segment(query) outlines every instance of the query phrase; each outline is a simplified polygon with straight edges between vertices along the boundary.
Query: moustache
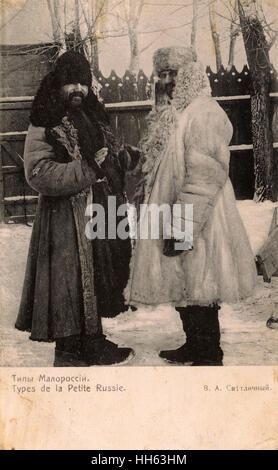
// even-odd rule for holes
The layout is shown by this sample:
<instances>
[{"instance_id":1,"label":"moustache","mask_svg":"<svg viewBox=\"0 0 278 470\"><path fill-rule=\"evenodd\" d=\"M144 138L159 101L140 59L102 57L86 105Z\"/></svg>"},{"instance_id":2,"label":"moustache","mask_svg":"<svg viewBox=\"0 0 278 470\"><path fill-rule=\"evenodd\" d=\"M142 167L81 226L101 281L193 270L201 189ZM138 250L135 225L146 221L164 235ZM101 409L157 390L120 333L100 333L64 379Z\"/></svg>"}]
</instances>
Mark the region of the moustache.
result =
<instances>
[{"instance_id":1,"label":"moustache","mask_svg":"<svg viewBox=\"0 0 278 470\"><path fill-rule=\"evenodd\" d=\"M76 104L83 102L83 101L85 97L84 93L83 93L80 91L73 91L75 92L71 92L68 97L69 102L73 103L76 102Z\"/></svg>"},{"instance_id":2,"label":"moustache","mask_svg":"<svg viewBox=\"0 0 278 470\"><path fill-rule=\"evenodd\" d=\"M81 91L74 91L69 94L69 99L72 99L74 97L79 97L83 99L84 97L84 93Z\"/></svg>"}]
</instances>

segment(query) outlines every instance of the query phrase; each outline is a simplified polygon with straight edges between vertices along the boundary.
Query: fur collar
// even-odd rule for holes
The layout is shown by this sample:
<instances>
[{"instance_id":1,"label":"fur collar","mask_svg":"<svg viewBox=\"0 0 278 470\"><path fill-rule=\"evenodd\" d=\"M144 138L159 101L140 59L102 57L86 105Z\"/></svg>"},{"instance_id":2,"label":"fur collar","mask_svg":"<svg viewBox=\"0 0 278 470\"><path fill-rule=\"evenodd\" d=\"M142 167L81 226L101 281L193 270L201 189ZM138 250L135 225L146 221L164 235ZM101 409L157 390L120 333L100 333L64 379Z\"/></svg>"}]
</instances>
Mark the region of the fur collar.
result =
<instances>
[{"instance_id":1,"label":"fur collar","mask_svg":"<svg viewBox=\"0 0 278 470\"><path fill-rule=\"evenodd\" d=\"M165 105L153 108L147 119L148 125L146 134L139 144L143 155L141 162L141 177L136 187L134 198L134 202L139 212L139 205L143 203L148 196L152 188L156 174L156 169L167 148L170 136L173 131L181 112L195 99L200 96L211 96L211 91L208 78L202 66L199 62L192 62L180 68L177 75L176 84L173 94L173 99L170 105Z\"/></svg>"}]
</instances>

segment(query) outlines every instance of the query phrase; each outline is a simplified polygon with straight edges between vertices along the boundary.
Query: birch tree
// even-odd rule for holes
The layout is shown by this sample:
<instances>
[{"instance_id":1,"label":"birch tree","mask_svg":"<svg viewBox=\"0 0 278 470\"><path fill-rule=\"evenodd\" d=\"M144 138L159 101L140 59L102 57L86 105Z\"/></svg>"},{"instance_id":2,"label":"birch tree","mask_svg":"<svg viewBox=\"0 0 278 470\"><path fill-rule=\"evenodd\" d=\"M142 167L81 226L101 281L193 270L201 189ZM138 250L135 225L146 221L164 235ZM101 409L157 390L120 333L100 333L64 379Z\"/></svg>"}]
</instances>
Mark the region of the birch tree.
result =
<instances>
[{"instance_id":1,"label":"birch tree","mask_svg":"<svg viewBox=\"0 0 278 470\"><path fill-rule=\"evenodd\" d=\"M193 10L192 24L191 33L191 47L194 54L197 59L197 44L196 46L197 38L197 32L198 12L198 6L199 0L193 0L192 8Z\"/></svg>"},{"instance_id":2,"label":"birch tree","mask_svg":"<svg viewBox=\"0 0 278 470\"><path fill-rule=\"evenodd\" d=\"M237 0L234 0L232 4L231 20L230 29L230 35L229 54L227 70L227 71L231 70L232 66L234 65L235 59L235 51L236 43L237 39L240 34L241 30L239 21L238 8L238 4Z\"/></svg>"},{"instance_id":3,"label":"birch tree","mask_svg":"<svg viewBox=\"0 0 278 470\"><path fill-rule=\"evenodd\" d=\"M140 19L145 1L143 0L124 0L124 18L127 26L127 30L130 48L130 52L129 71L134 74L137 74L139 71L139 61L140 55L138 41L138 35L137 30Z\"/></svg>"},{"instance_id":4,"label":"birch tree","mask_svg":"<svg viewBox=\"0 0 278 470\"><path fill-rule=\"evenodd\" d=\"M216 62L216 67L217 71L219 70L222 64L222 59L220 41L220 35L218 29L217 18L216 5L216 1L214 0L209 0L208 6L209 12L209 18L210 22L211 34L213 42L215 56Z\"/></svg>"},{"instance_id":5,"label":"birch tree","mask_svg":"<svg viewBox=\"0 0 278 470\"><path fill-rule=\"evenodd\" d=\"M64 5L63 6L62 0L47 0L48 11L49 11L51 21L53 38L56 43L60 43L61 44L63 49L65 49L65 37L62 25L62 9Z\"/></svg>"}]
</instances>

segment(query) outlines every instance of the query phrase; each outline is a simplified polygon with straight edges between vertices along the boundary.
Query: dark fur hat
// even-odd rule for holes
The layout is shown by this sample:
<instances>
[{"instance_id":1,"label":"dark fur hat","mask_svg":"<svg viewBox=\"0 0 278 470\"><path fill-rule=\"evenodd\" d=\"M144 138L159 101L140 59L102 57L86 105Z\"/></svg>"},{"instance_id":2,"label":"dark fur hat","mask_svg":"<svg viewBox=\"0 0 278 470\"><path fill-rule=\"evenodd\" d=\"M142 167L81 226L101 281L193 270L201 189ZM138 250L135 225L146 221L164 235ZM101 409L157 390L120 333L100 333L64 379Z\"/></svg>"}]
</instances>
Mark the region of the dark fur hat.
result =
<instances>
[{"instance_id":1,"label":"dark fur hat","mask_svg":"<svg viewBox=\"0 0 278 470\"><path fill-rule=\"evenodd\" d=\"M77 52L73 51L68 51L59 57L56 63L55 74L58 86L62 86L66 84L76 83L80 83L91 87L92 81L92 76L90 67L89 63L85 57L81 54Z\"/></svg>"},{"instance_id":2,"label":"dark fur hat","mask_svg":"<svg viewBox=\"0 0 278 470\"><path fill-rule=\"evenodd\" d=\"M89 63L84 56L76 52L67 52L58 58L54 71L49 73L42 81L33 102L30 118L31 123L35 126L46 127L54 127L60 124L62 118L66 113L65 105L60 96L60 90L63 85L70 83L81 83L87 85L89 89L88 94L84 101L84 109L87 115L93 120L101 121L105 123L109 123L109 119L104 107L98 100L91 88L92 77Z\"/></svg>"}]
</instances>

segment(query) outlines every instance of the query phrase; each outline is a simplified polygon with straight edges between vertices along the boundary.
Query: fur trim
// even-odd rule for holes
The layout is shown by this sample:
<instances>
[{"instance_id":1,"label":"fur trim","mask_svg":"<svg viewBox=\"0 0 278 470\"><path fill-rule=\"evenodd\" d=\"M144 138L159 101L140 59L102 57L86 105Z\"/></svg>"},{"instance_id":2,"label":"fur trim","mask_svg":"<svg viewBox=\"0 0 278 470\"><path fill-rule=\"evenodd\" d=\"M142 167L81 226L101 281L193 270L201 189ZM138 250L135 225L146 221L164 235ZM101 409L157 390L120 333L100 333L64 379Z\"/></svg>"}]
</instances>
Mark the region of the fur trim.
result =
<instances>
[{"instance_id":1,"label":"fur trim","mask_svg":"<svg viewBox=\"0 0 278 470\"><path fill-rule=\"evenodd\" d=\"M66 114L66 108L60 96L61 87L66 83L77 81L86 84L89 88L88 94L84 101L83 108L89 119L99 121L109 125L109 119L103 104L100 103L91 88L92 84L92 77L89 63L82 55L75 52L67 52L57 59L55 70L46 75L42 81L34 100L30 116L30 120L33 125L39 127L54 127L60 124L62 119Z\"/></svg>"},{"instance_id":2,"label":"fur trim","mask_svg":"<svg viewBox=\"0 0 278 470\"><path fill-rule=\"evenodd\" d=\"M67 112L64 104L60 98L60 90L56 85L55 75L51 71L42 81L34 100L30 116L30 120L33 125L39 127L55 127L61 123L62 119L66 114ZM92 120L100 121L106 124L109 124L109 119L104 107L97 99L92 90L90 89L88 94L84 101L83 109L88 117Z\"/></svg>"},{"instance_id":3,"label":"fur trim","mask_svg":"<svg viewBox=\"0 0 278 470\"><path fill-rule=\"evenodd\" d=\"M180 113L198 96L211 96L211 91L208 79L200 62L192 62L180 68L177 75L176 84L173 94L173 99L170 104L154 108L149 115L147 119L148 123L147 132L139 145L143 154L141 161L141 178L137 184L134 196L134 202L137 208L137 212L139 215L139 207L147 198L152 188L156 175L156 169L159 162L167 148L170 135L173 130Z\"/></svg>"},{"instance_id":4,"label":"fur trim","mask_svg":"<svg viewBox=\"0 0 278 470\"><path fill-rule=\"evenodd\" d=\"M62 120L60 125L50 129L49 132L52 137L63 146L66 148L68 154L72 160L77 160L75 159L81 160L82 158L78 140L78 133L73 124L66 115Z\"/></svg>"},{"instance_id":5,"label":"fur trim","mask_svg":"<svg viewBox=\"0 0 278 470\"><path fill-rule=\"evenodd\" d=\"M147 133L140 143L140 147L143 155L143 159L141 162L141 172L142 176L136 187L135 193L133 199L133 201L137 209L137 214L139 214L140 205L145 201L149 194L153 185L156 173L155 170L163 153L163 152L167 145L175 121L174 108L170 105L165 105L163 106L152 110L147 119L148 127Z\"/></svg>"},{"instance_id":6,"label":"fur trim","mask_svg":"<svg viewBox=\"0 0 278 470\"><path fill-rule=\"evenodd\" d=\"M173 96L172 105L177 111L181 111L185 109L196 97L201 96L211 96L211 90L208 77L204 71L201 62L193 62L186 65L186 67L182 67L179 69L176 81L176 85L173 92Z\"/></svg>"}]
</instances>

